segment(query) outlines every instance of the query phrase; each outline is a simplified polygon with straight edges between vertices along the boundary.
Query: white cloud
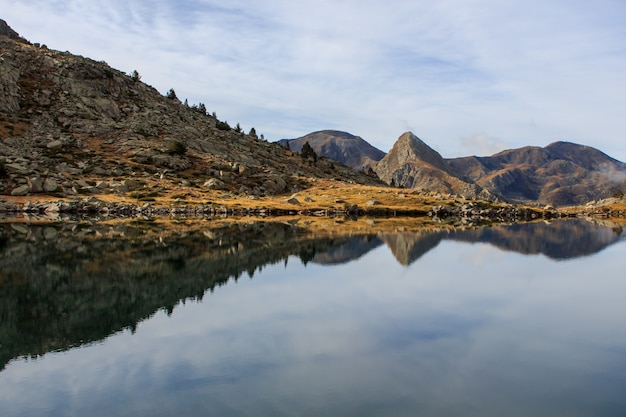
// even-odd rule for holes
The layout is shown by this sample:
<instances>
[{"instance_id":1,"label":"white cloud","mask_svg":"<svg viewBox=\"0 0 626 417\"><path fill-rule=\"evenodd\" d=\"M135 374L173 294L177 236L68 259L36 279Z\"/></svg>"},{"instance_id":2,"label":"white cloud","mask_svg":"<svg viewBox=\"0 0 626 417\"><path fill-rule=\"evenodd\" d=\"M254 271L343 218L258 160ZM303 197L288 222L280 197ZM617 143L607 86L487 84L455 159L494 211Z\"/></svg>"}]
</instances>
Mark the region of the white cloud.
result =
<instances>
[{"instance_id":1,"label":"white cloud","mask_svg":"<svg viewBox=\"0 0 626 417\"><path fill-rule=\"evenodd\" d=\"M203 102L220 117L255 129L270 139L295 137L324 128L342 129L361 136L386 151L407 127L448 158L463 142L469 154L482 153L486 143L466 140L476 132L488 132L512 147L547 144L560 138L596 147L619 159L626 160L622 144L626 131L623 111L626 106L626 55L624 49L626 6L622 1L604 0L593 2L555 0L542 2L481 0L459 1L327 1L294 2L284 0L219 2L211 0L110 1L105 5L89 1L0 0L4 20L29 39L105 61L123 71L139 70L145 81L162 91L175 88L179 96Z\"/></svg>"}]
</instances>

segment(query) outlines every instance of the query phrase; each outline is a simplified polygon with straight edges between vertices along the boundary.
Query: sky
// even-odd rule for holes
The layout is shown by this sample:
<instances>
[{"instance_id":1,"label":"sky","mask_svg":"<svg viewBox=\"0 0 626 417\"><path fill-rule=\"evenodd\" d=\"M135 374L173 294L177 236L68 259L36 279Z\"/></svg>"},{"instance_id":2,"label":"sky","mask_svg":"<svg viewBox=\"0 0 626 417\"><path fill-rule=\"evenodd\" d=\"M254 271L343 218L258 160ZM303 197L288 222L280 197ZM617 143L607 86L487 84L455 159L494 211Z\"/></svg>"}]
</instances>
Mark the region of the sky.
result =
<instances>
[{"instance_id":1,"label":"sky","mask_svg":"<svg viewBox=\"0 0 626 417\"><path fill-rule=\"evenodd\" d=\"M39 42L51 48L105 61L114 68L129 73L137 69L143 80L164 94L171 88L191 104L201 102L221 120L240 124L245 131L252 127L270 141L301 136L323 129L343 130L361 137L387 153L401 134L410 130L445 157L480 156L529 145L545 146L559 139L595 147L617 159L626 160L626 0L305 0L107 0L0 0L0 17L30 42Z\"/></svg>"}]
</instances>

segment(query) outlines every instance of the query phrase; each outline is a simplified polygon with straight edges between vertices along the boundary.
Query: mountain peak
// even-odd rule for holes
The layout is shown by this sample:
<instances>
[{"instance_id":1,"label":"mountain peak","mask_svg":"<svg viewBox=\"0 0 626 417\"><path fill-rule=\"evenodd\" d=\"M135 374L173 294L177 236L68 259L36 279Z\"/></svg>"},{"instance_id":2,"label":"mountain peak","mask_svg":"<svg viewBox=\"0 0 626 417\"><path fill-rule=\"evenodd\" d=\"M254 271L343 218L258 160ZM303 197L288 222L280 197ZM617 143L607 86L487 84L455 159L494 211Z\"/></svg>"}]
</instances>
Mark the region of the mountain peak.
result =
<instances>
[{"instance_id":1,"label":"mountain peak","mask_svg":"<svg viewBox=\"0 0 626 417\"><path fill-rule=\"evenodd\" d=\"M402 134L398 139L390 152L390 154L395 152L399 163L413 160L418 160L420 161L447 172L451 169L445 162L442 156L428 145L412 132L409 131Z\"/></svg>"},{"instance_id":2,"label":"mountain peak","mask_svg":"<svg viewBox=\"0 0 626 417\"><path fill-rule=\"evenodd\" d=\"M331 130L323 130L308 134L302 137L294 139L283 139L278 142L283 146L288 145L292 151L299 152L304 144L308 143L316 153L342 163L357 170L364 170L366 171L384 157L385 153L374 147L362 138L343 131Z\"/></svg>"}]
</instances>

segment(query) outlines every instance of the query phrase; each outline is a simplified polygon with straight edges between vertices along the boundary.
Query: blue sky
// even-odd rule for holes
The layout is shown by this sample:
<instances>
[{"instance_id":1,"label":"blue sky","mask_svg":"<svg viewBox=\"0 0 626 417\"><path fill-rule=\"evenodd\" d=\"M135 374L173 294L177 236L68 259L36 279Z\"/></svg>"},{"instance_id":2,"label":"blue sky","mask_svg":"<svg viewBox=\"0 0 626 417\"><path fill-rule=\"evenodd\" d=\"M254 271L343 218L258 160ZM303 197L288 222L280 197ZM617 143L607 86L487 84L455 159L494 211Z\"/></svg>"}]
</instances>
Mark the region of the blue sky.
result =
<instances>
[{"instance_id":1,"label":"blue sky","mask_svg":"<svg viewBox=\"0 0 626 417\"><path fill-rule=\"evenodd\" d=\"M106 2L87 0L0 0L0 17L30 41L45 43L50 47L101 60L122 71L138 70L144 81L164 93L171 88L192 103L202 102L221 119L264 134L268 140L298 137L316 130L339 129L358 135L387 152L400 134L409 129L444 156L489 155L504 149L532 145L544 146L558 139L593 146L626 162L626 4L623 0L580 1L576 0L507 1L495 0L384 0L314 0L297 2L284 0L152 0L110 0Z\"/></svg>"}]
</instances>

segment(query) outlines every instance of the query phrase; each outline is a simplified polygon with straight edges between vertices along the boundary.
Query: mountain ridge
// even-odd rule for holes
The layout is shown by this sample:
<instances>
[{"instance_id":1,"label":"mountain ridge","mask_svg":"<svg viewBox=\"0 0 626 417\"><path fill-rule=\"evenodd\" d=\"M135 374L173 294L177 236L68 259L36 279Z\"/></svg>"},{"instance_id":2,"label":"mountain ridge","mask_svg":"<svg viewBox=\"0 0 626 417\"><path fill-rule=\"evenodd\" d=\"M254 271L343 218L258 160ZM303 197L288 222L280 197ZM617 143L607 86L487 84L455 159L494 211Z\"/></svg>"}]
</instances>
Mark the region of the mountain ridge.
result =
<instances>
[{"instance_id":1,"label":"mountain ridge","mask_svg":"<svg viewBox=\"0 0 626 417\"><path fill-rule=\"evenodd\" d=\"M528 146L483 157L474 156L446 159L411 132L403 132L387 155L360 137L338 130L321 130L299 138L270 143L258 137L253 129L247 134L210 114L202 103L190 106L181 102L172 89L165 96L141 81L138 73L126 74L101 62L29 43L4 22L0 22L0 194L16 196L48 195L58 197L134 193L138 198L167 195L202 198L202 191L221 190L249 198L298 192L317 178L369 185L390 185L422 191L456 195L472 199L502 200L511 203L543 203L553 205L575 205L606 198L623 190L626 184L626 165L595 148L564 141L554 142L545 147ZM323 159L304 158L296 153L307 141Z\"/></svg>"}]
</instances>

